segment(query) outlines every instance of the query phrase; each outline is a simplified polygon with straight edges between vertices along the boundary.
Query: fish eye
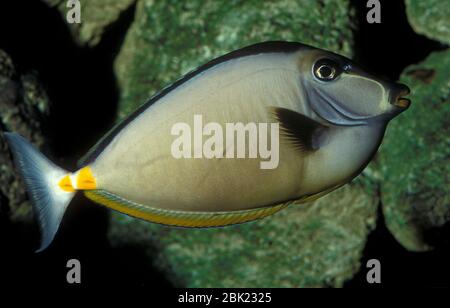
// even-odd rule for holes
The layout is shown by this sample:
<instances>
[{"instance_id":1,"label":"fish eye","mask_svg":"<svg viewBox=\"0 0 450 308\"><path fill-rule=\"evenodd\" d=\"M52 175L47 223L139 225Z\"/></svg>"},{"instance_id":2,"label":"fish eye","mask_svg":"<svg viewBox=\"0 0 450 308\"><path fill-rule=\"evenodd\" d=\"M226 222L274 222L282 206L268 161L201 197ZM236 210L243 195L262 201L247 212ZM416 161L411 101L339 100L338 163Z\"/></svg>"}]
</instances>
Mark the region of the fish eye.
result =
<instances>
[{"instance_id":1,"label":"fish eye","mask_svg":"<svg viewBox=\"0 0 450 308\"><path fill-rule=\"evenodd\" d=\"M332 60L328 59L321 59L317 61L316 62L313 67L313 73L315 77L321 81L331 81L335 79L340 73L341 72L339 64Z\"/></svg>"}]
</instances>

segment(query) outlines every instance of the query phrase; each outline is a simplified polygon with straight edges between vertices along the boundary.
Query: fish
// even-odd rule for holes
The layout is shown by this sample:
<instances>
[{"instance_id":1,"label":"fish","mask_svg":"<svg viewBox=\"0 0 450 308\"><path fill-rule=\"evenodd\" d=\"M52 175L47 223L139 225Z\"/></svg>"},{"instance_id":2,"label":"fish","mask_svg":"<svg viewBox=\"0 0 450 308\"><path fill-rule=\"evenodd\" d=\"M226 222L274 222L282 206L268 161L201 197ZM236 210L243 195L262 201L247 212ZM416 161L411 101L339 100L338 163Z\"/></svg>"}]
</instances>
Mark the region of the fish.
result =
<instances>
[{"instance_id":1,"label":"fish","mask_svg":"<svg viewBox=\"0 0 450 308\"><path fill-rule=\"evenodd\" d=\"M272 41L254 44L218 57L190 72L152 97L127 117L116 125L88 151L78 164L78 170L71 172L57 166L17 133L7 132L3 134L9 146L16 166L23 179L40 226L41 240L38 252L47 248L55 237L66 209L77 192L83 192L86 197L113 210L154 223L182 227L219 227L251 221L271 215L290 205L311 202L350 182L367 166L379 148L389 121L407 109L411 102L406 96L411 92L406 85L385 80L369 73L351 60L332 52L297 42ZM213 136L213 132L231 123L240 123L248 146L241 156L228 157L228 152L238 142L221 143L227 136ZM261 154L250 141L252 127L260 128L260 140L270 140L272 150L277 149L277 160L271 168L261 168L261 158L250 157L251 153ZM200 139L206 136L213 139L215 156L190 155L193 149L207 149ZM204 123L215 123L197 127L200 137L174 127L192 127L200 116ZM185 144L177 143L186 155L181 157L173 154L175 140L182 137L182 132L186 133ZM273 126L275 134L263 134L264 123Z\"/></svg>"}]
</instances>

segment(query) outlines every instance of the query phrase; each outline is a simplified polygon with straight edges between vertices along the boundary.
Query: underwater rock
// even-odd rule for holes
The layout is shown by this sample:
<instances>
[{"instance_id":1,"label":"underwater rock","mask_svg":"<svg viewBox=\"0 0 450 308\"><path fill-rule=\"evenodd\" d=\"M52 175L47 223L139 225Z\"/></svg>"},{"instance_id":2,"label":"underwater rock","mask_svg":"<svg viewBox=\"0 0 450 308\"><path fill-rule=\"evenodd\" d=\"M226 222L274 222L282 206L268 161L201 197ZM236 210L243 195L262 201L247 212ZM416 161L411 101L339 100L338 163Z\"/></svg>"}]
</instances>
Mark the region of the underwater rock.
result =
<instances>
[{"instance_id":1,"label":"underwater rock","mask_svg":"<svg viewBox=\"0 0 450 308\"><path fill-rule=\"evenodd\" d=\"M5 130L17 132L25 137L38 147L44 146L44 139L42 133L42 124L48 114L49 108L49 100L35 73L18 74L11 59L4 51L0 50L0 132ZM31 221L31 206L29 206L24 186L12 163L8 147L0 135L0 216L6 215L13 221Z\"/></svg>"},{"instance_id":2,"label":"underwater rock","mask_svg":"<svg viewBox=\"0 0 450 308\"><path fill-rule=\"evenodd\" d=\"M74 39L78 45L93 47L97 45L101 40L106 30L119 20L121 14L129 8L137 0L99 0L93 1L83 0L79 0L81 9L81 24L68 24ZM67 12L71 9L67 7L67 0L42 0L52 7L56 7L61 14L64 20L66 20Z\"/></svg>"},{"instance_id":3,"label":"underwater rock","mask_svg":"<svg viewBox=\"0 0 450 308\"><path fill-rule=\"evenodd\" d=\"M416 32L424 35L432 39L440 41L447 44L450 44L450 20L449 16L450 12L450 2L439 0L428 1L406 0L406 8L408 19L412 27Z\"/></svg>"},{"instance_id":4,"label":"underwater rock","mask_svg":"<svg viewBox=\"0 0 450 308\"><path fill-rule=\"evenodd\" d=\"M405 69L400 80L411 88L411 96L412 104L409 110L401 115L389 125L384 141L380 149L380 164L383 181L381 183L383 210L387 226L401 244L408 249L418 251L426 250L432 247L448 242L448 235L443 234L444 225L450 223L450 137L449 133L450 125L450 81L448 77L448 71L450 67L450 51L434 52L422 63L410 66Z\"/></svg>"},{"instance_id":5,"label":"underwater rock","mask_svg":"<svg viewBox=\"0 0 450 308\"><path fill-rule=\"evenodd\" d=\"M352 11L349 12L349 1L328 0L324 1L291 1L287 0L274 2L253 0L247 1L152 1L142 0L137 3L135 19L125 39L123 46L115 63L115 70L121 92L119 107L120 117L125 116L147 100L153 94L194 68L220 55L257 42L272 40L285 40L298 41L327 49L349 56L351 55L352 29Z\"/></svg>"},{"instance_id":6,"label":"underwater rock","mask_svg":"<svg viewBox=\"0 0 450 308\"><path fill-rule=\"evenodd\" d=\"M350 184L312 203L304 204L294 204L272 216L258 221L220 228L192 229L168 227L137 220L122 214L114 213L109 233L109 237L113 246L118 247L132 244L141 247L149 247L147 254L153 257L155 266L165 272L176 286L195 287L340 287L358 271L363 251L368 233L375 227L378 198L371 194L367 194L360 185Z\"/></svg>"}]
</instances>

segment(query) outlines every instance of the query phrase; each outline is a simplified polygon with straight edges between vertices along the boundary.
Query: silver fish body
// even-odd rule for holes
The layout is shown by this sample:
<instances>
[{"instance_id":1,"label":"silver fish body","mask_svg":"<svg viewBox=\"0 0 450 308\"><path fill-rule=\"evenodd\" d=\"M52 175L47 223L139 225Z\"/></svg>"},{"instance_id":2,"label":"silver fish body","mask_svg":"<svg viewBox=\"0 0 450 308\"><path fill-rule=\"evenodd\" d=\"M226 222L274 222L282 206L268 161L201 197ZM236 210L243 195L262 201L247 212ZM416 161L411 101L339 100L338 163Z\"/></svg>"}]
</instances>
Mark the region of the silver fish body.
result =
<instances>
[{"instance_id":1,"label":"silver fish body","mask_svg":"<svg viewBox=\"0 0 450 308\"><path fill-rule=\"evenodd\" d=\"M41 159L23 140L11 134L6 135L25 176L36 180L28 182L28 189L33 191L41 178L45 176L48 194L55 197L49 203L35 205L43 214L40 218L42 224L54 226L43 230L42 250L51 242L67 205L75 191L83 190L87 196L95 201L130 215L159 223L186 226L216 226L248 221L267 216L294 200L308 201L321 196L350 181L362 171L378 149L389 121L409 106L409 100L402 98L410 92L406 86L381 80L362 70L349 59L327 51L292 42L268 42L250 46L218 58L198 68L158 94L110 131L83 159L77 172L67 174L60 168L49 177L49 171L57 168L44 161L39 163L45 171L38 172L26 167L26 160ZM174 139L173 128L178 122L196 128L195 117L201 116L202 123L216 123L223 128L229 123L262 123L279 125L279 135L268 138L279 138L276 169L261 169L261 160L249 157L239 158L175 158L172 151ZM227 151L225 142L222 151ZM58 202L62 204L55 209Z\"/></svg>"},{"instance_id":2,"label":"silver fish body","mask_svg":"<svg viewBox=\"0 0 450 308\"><path fill-rule=\"evenodd\" d=\"M315 194L347 182L368 162L380 144L386 124L386 120L370 121L370 117L377 116L383 111L393 109L387 101L388 92L379 81L366 83L380 98L379 105L367 108L365 116L367 123L360 124L362 116L356 120L348 119L343 126L329 122L315 111L327 109L320 106L316 98L321 95L305 88L311 87L310 68L305 62L312 62L310 57L319 58L329 53L299 46L299 50L288 52L265 52L231 59L213 66L189 79L153 103L118 133L91 165L92 170L98 181L98 187L133 201L167 209L191 211L228 211L266 206ZM280 162L277 168L265 170L258 168L258 161L253 159L173 159L170 149L174 138L169 132L175 123L183 122L193 125L193 115L200 114L205 122L230 123L241 122L270 123L276 120L272 112L272 108L283 108L296 112L322 124L328 128L321 140L320 148L315 152L300 151L288 142L280 142ZM344 91L336 85L318 85L323 87L336 86L332 91L342 91L341 97L355 93L363 106L365 89L351 88L351 80Z\"/></svg>"}]
</instances>

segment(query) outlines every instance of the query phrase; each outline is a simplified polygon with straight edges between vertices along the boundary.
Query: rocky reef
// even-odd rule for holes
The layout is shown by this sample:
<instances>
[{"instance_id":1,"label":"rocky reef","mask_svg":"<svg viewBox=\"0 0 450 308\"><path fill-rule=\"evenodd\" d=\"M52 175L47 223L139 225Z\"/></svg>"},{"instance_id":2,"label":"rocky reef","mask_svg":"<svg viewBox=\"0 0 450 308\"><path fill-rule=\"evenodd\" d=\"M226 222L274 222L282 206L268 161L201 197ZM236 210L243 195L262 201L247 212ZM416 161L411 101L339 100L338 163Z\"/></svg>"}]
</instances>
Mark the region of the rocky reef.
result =
<instances>
[{"instance_id":1,"label":"rocky reef","mask_svg":"<svg viewBox=\"0 0 450 308\"><path fill-rule=\"evenodd\" d=\"M407 15L411 25L416 32L425 35L430 38L448 44L450 43L450 19L447 17L450 10L450 6L449 2L436 0L430 1L426 1L406 0Z\"/></svg>"},{"instance_id":2,"label":"rocky reef","mask_svg":"<svg viewBox=\"0 0 450 308\"><path fill-rule=\"evenodd\" d=\"M401 115L398 120L389 125L385 140L380 150L380 163L382 203L387 226L398 240L408 249L419 251L429 249L436 245L441 245L449 241L441 231L450 221L450 137L449 133L450 123L450 82L447 70L450 65L450 53L446 51L433 53L422 62L405 68L400 80L411 87L411 98L414 102L408 112Z\"/></svg>"}]
</instances>

